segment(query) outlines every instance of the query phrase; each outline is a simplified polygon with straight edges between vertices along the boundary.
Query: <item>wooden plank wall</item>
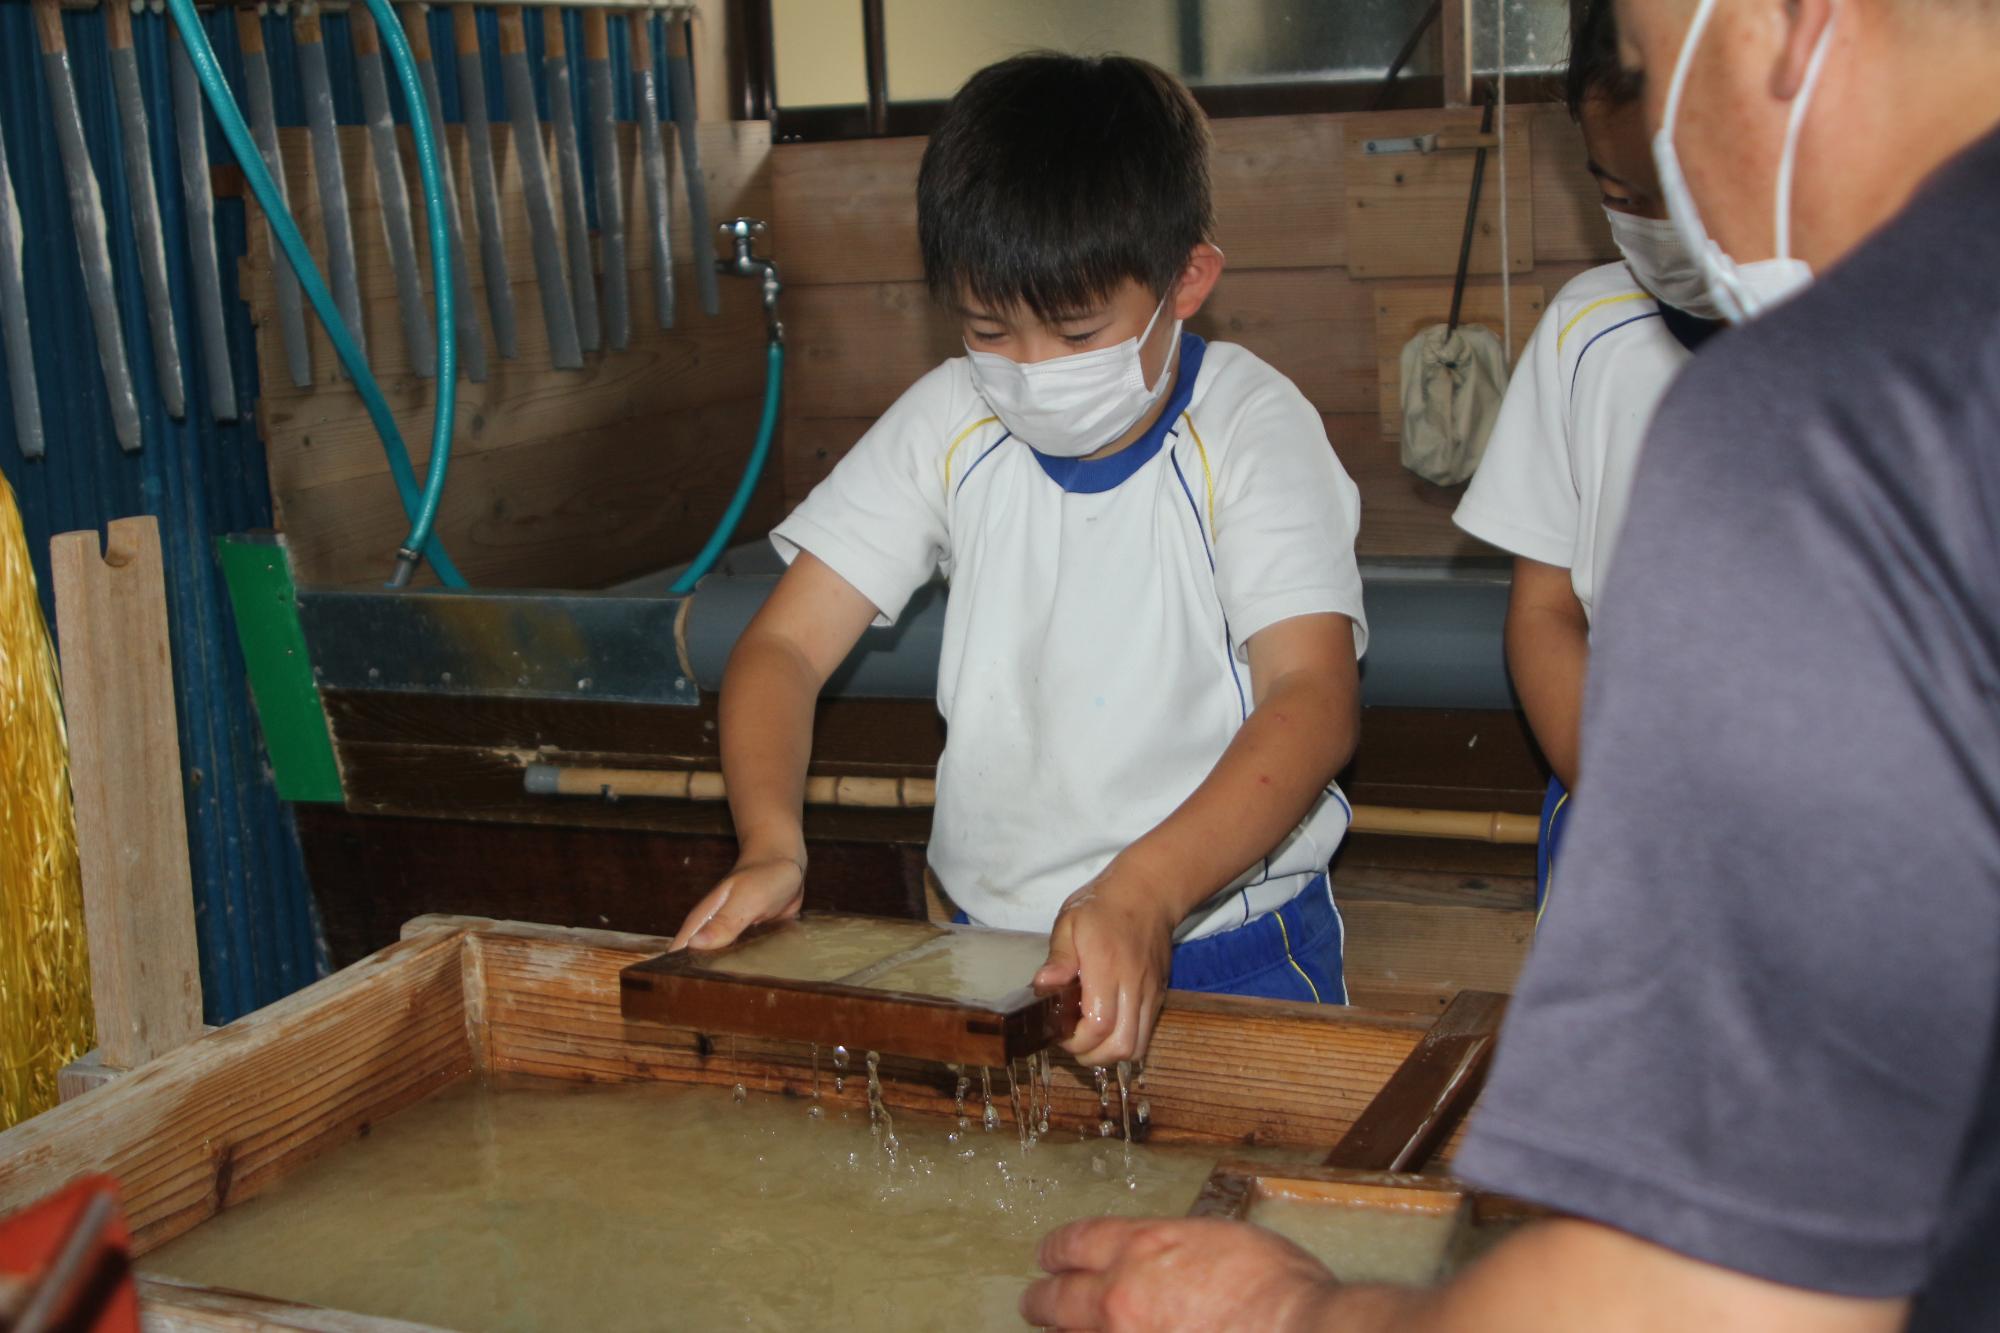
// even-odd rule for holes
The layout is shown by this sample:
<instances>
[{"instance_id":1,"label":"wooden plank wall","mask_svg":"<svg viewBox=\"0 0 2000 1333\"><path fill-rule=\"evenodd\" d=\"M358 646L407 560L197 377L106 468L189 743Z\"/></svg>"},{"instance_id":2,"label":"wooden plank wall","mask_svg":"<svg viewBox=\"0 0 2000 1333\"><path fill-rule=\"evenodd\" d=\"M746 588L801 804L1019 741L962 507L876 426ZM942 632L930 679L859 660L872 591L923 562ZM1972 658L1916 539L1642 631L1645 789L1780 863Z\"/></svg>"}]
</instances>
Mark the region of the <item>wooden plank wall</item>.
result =
<instances>
[{"instance_id":1,"label":"wooden plank wall","mask_svg":"<svg viewBox=\"0 0 2000 1333\"><path fill-rule=\"evenodd\" d=\"M1331 441L1363 491L1362 555L1394 557L1449 557L1481 549L1449 524L1456 493L1421 482L1401 468L1383 410L1394 405L1394 385L1384 390L1385 347L1400 348L1412 327L1446 318L1465 201L1464 189L1412 191L1407 203L1393 203L1395 163L1357 183L1354 147L1367 138L1415 135L1477 119L1477 112L1411 111L1216 120L1213 169L1220 244L1229 270L1193 328L1205 336L1242 343L1291 377L1323 414ZM939 360L960 353L959 330L926 296L916 238L914 182L925 139L906 139L779 145L772 153L777 255L785 276L790 355L784 463L785 501L798 502L902 391ZM1523 342L1544 297L1585 268L1615 257L1576 131L1559 105L1518 108L1508 121L1521 154L1510 154L1512 227L1527 229L1530 245L1514 236L1516 303L1516 343ZM1403 208L1401 233L1425 240L1421 276L1361 280L1350 269L1350 222L1357 208ZM1484 208L1476 271L1497 274L1496 211ZM1498 313L1498 278L1480 275L1467 290L1474 314ZM1498 199L1496 164L1488 167L1486 199ZM1458 154L1456 170L1470 176L1470 154ZM1368 236L1384 230L1371 215Z\"/></svg>"},{"instance_id":2,"label":"wooden plank wall","mask_svg":"<svg viewBox=\"0 0 2000 1333\"><path fill-rule=\"evenodd\" d=\"M758 423L765 361L763 318L755 285L724 279L720 318L704 317L696 297L680 158L672 151L678 327L657 327L634 125L621 124L633 338L627 350L589 353L580 372L553 369L537 290L510 126L496 122L493 138L519 335L519 359L501 360L486 324L489 376L482 385L460 377L453 458L438 529L468 580L486 586L594 588L687 558L698 548L732 492ZM302 582L379 581L407 527L372 427L352 385L335 377L332 348L312 318L314 386L300 391L289 383L277 328L270 250L255 209L242 285L258 330L261 428L267 443L273 497ZM342 149L363 292L368 353L421 475L428 456L435 383L409 373L365 130L343 128ZM713 122L702 126L702 158L713 217L771 216L769 132L761 122ZM325 251L306 131L281 130L290 199L310 248L324 266ZM473 300L485 325L487 311L463 131L453 124L446 133L464 219ZM778 515L781 486L774 475L745 519L746 534L765 531ZM427 296L430 269L421 192L411 191ZM405 178L418 179L406 132L403 139Z\"/></svg>"}]
</instances>

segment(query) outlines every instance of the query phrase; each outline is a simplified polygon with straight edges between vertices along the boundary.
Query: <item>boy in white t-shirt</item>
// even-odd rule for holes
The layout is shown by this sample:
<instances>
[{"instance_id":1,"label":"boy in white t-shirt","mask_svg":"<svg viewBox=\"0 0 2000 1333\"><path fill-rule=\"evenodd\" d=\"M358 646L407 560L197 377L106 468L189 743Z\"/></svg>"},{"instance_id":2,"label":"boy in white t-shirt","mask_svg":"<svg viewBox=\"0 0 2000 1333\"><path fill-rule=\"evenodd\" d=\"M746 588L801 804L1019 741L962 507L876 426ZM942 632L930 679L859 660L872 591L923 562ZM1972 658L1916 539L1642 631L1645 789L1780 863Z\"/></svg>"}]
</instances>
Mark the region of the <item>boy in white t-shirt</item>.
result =
<instances>
[{"instance_id":1,"label":"boy in white t-shirt","mask_svg":"<svg viewBox=\"0 0 2000 1333\"><path fill-rule=\"evenodd\" d=\"M929 859L946 895L974 924L1051 933L1040 987L1081 979L1084 1015L1069 1049L1092 1065L1142 1055L1166 986L1341 1003L1340 930L1325 871L1350 817L1333 779L1355 748L1364 615L1353 546L1360 504L1314 409L1292 383L1243 349L1182 332L1220 277L1208 189L1206 121L1178 81L1140 60L1038 54L978 72L955 97L925 153L918 186L920 236L929 288L961 317L967 350L912 386L771 537L791 566L735 649L721 690L721 750L741 850L736 869L691 912L675 943L714 948L753 923L798 912L807 883L801 807L815 697L870 623L891 624L917 589L941 571L950 583L938 702L948 724Z\"/></svg>"},{"instance_id":2,"label":"boy in white t-shirt","mask_svg":"<svg viewBox=\"0 0 2000 1333\"><path fill-rule=\"evenodd\" d=\"M1696 348L1722 327L1697 267L1668 222L1645 127L1637 80L1620 66L1612 0L1587 0L1576 14L1566 87L1623 261L1593 269L1568 283L1550 304L1523 353L1478 470L1453 518L1463 530L1516 555L1505 635L1509 668L1528 720L1553 774L1544 803L1539 854L1537 909L1543 905L1577 775L1578 735L1594 605L1623 519L1641 442L1660 399Z\"/></svg>"}]
</instances>

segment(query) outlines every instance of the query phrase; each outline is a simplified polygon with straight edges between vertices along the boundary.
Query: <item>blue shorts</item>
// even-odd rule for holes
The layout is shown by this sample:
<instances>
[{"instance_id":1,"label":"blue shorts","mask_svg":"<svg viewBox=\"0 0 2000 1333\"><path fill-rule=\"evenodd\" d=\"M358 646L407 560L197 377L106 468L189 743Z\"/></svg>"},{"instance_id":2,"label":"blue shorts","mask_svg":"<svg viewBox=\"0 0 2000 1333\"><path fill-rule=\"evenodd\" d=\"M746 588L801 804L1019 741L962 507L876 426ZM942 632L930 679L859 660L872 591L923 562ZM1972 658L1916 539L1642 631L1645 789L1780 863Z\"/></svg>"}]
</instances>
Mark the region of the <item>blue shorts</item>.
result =
<instances>
[{"instance_id":1,"label":"blue shorts","mask_svg":"<svg viewBox=\"0 0 2000 1333\"><path fill-rule=\"evenodd\" d=\"M1246 924L1173 947L1169 986L1173 989L1314 1003L1347 1004L1343 965L1344 929L1325 873L1320 874L1286 905ZM970 920L961 909L952 916L957 924L967 924Z\"/></svg>"},{"instance_id":2,"label":"blue shorts","mask_svg":"<svg viewBox=\"0 0 2000 1333\"><path fill-rule=\"evenodd\" d=\"M1175 946L1170 983L1173 989L1328 1004L1347 1004L1343 965L1344 928L1324 871L1285 905L1244 925Z\"/></svg>"},{"instance_id":3,"label":"blue shorts","mask_svg":"<svg viewBox=\"0 0 2000 1333\"><path fill-rule=\"evenodd\" d=\"M1537 848L1536 916L1538 924L1547 901L1552 876L1570 809L1569 793L1558 778L1551 777L1543 804Z\"/></svg>"}]
</instances>

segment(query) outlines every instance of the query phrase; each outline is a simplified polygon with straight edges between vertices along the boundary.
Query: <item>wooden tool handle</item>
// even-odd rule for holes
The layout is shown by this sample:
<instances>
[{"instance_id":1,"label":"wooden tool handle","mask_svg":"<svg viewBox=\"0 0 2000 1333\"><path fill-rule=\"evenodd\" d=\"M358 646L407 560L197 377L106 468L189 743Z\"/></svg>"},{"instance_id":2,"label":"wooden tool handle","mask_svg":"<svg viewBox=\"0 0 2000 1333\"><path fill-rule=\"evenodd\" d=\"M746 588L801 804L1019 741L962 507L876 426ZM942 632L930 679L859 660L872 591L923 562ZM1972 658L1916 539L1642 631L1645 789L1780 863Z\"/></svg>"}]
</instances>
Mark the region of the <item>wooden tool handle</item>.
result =
<instances>
[{"instance_id":1,"label":"wooden tool handle","mask_svg":"<svg viewBox=\"0 0 2000 1333\"><path fill-rule=\"evenodd\" d=\"M480 49L476 12L471 4L453 4L451 9L456 50L461 55L477 55Z\"/></svg>"},{"instance_id":2,"label":"wooden tool handle","mask_svg":"<svg viewBox=\"0 0 2000 1333\"><path fill-rule=\"evenodd\" d=\"M319 13L316 6L306 5L299 8L294 22L294 40L297 45L322 45L323 37Z\"/></svg>"},{"instance_id":3,"label":"wooden tool handle","mask_svg":"<svg viewBox=\"0 0 2000 1333\"><path fill-rule=\"evenodd\" d=\"M235 19L240 50L246 55L265 53L265 47L261 19L253 6L235 9ZM114 1L106 7L107 25L111 22L111 13L121 7Z\"/></svg>"},{"instance_id":4,"label":"wooden tool handle","mask_svg":"<svg viewBox=\"0 0 2000 1333\"><path fill-rule=\"evenodd\" d=\"M558 6L543 9L544 60L554 60L566 57L566 38L563 9Z\"/></svg>"},{"instance_id":5,"label":"wooden tool handle","mask_svg":"<svg viewBox=\"0 0 2000 1333\"><path fill-rule=\"evenodd\" d=\"M33 7L37 29L42 51L48 55L66 51L66 42L62 24L59 0L34 0Z\"/></svg>"},{"instance_id":6,"label":"wooden tool handle","mask_svg":"<svg viewBox=\"0 0 2000 1333\"><path fill-rule=\"evenodd\" d=\"M428 6L423 4L405 4L399 7L399 16L404 28L413 59L419 61L428 61L433 58L428 19Z\"/></svg>"},{"instance_id":7,"label":"wooden tool handle","mask_svg":"<svg viewBox=\"0 0 2000 1333\"><path fill-rule=\"evenodd\" d=\"M355 4L349 10L350 33L353 50L357 57L379 57L381 50L379 34L372 16L364 5Z\"/></svg>"},{"instance_id":8,"label":"wooden tool handle","mask_svg":"<svg viewBox=\"0 0 2000 1333\"><path fill-rule=\"evenodd\" d=\"M527 49L523 13L519 6L502 6L497 9L499 48L503 56L525 54Z\"/></svg>"},{"instance_id":9,"label":"wooden tool handle","mask_svg":"<svg viewBox=\"0 0 2000 1333\"><path fill-rule=\"evenodd\" d=\"M667 39L667 54L670 59L685 60L689 55L686 20L670 16L665 24Z\"/></svg>"},{"instance_id":10,"label":"wooden tool handle","mask_svg":"<svg viewBox=\"0 0 2000 1333\"><path fill-rule=\"evenodd\" d=\"M108 48L116 50L124 50L133 48L133 32L129 7L121 0L106 0L102 7Z\"/></svg>"},{"instance_id":11,"label":"wooden tool handle","mask_svg":"<svg viewBox=\"0 0 2000 1333\"><path fill-rule=\"evenodd\" d=\"M609 60L609 27L606 13L600 8L585 9L582 16L583 32L583 47L586 60Z\"/></svg>"},{"instance_id":12,"label":"wooden tool handle","mask_svg":"<svg viewBox=\"0 0 2000 1333\"><path fill-rule=\"evenodd\" d=\"M630 42L630 58L633 71L648 70L652 69L652 57L649 31L650 23L649 14L642 11L628 15Z\"/></svg>"}]
</instances>

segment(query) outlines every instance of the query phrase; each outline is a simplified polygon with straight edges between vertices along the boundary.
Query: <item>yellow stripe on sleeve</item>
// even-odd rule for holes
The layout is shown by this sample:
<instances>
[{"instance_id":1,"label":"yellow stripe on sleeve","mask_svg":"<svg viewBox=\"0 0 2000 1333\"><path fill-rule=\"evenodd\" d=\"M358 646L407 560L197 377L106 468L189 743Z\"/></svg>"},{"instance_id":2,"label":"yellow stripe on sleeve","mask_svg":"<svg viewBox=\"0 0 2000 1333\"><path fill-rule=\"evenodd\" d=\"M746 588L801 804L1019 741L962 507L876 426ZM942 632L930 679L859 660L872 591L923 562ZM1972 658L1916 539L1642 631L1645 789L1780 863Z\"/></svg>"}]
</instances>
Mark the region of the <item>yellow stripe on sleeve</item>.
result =
<instances>
[{"instance_id":1,"label":"yellow stripe on sleeve","mask_svg":"<svg viewBox=\"0 0 2000 1333\"><path fill-rule=\"evenodd\" d=\"M1184 409L1182 419L1187 423L1191 435L1196 445L1203 469L1209 537L1212 542L1215 538L1215 489L1212 471L1208 454L1190 415Z\"/></svg>"},{"instance_id":2,"label":"yellow stripe on sleeve","mask_svg":"<svg viewBox=\"0 0 2000 1333\"><path fill-rule=\"evenodd\" d=\"M1637 301L1648 301L1656 299L1644 291L1639 291L1599 299L1587 305L1572 318L1563 328L1558 338L1558 351L1560 352L1564 341L1573 330L1587 317L1598 310L1607 307Z\"/></svg>"},{"instance_id":3,"label":"yellow stripe on sleeve","mask_svg":"<svg viewBox=\"0 0 2000 1333\"><path fill-rule=\"evenodd\" d=\"M944 463L944 491L946 500L949 501L951 490L951 478L953 458L958 447L971 435L982 427L999 422L998 416L988 416L973 423L960 432L951 442L948 448Z\"/></svg>"}]
</instances>

